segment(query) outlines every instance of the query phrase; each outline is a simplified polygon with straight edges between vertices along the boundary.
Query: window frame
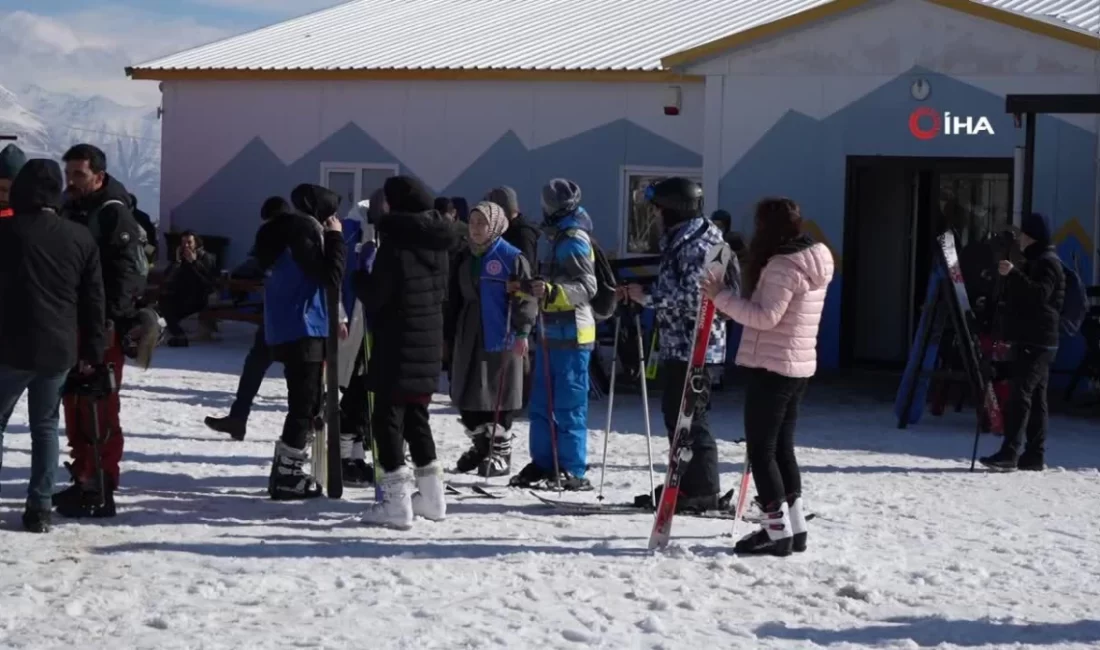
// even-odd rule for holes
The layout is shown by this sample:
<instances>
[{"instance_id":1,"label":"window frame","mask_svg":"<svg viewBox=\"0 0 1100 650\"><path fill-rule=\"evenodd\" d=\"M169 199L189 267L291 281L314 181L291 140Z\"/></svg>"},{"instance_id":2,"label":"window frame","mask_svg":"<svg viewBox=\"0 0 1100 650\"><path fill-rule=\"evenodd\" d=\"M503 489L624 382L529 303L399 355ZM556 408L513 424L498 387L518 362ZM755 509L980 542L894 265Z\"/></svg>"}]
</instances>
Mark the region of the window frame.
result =
<instances>
[{"instance_id":1,"label":"window frame","mask_svg":"<svg viewBox=\"0 0 1100 650\"><path fill-rule=\"evenodd\" d=\"M640 165L623 165L620 169L620 183L619 194L620 198L618 235L619 243L617 247L617 251L620 258L642 257L655 253L636 253L628 252L630 218L632 205L631 178L635 176L657 176L666 178L680 176L693 180L702 186L704 177L703 167L646 166Z\"/></svg>"},{"instance_id":2,"label":"window frame","mask_svg":"<svg viewBox=\"0 0 1100 650\"><path fill-rule=\"evenodd\" d=\"M390 176L396 176L400 174L400 165L396 163L352 162L320 162L320 185L327 188L328 175L333 172L354 173L354 188L355 198L352 205L356 205L361 201L369 199L369 196L361 196L363 190L362 183L363 171L366 170L391 172Z\"/></svg>"}]
</instances>

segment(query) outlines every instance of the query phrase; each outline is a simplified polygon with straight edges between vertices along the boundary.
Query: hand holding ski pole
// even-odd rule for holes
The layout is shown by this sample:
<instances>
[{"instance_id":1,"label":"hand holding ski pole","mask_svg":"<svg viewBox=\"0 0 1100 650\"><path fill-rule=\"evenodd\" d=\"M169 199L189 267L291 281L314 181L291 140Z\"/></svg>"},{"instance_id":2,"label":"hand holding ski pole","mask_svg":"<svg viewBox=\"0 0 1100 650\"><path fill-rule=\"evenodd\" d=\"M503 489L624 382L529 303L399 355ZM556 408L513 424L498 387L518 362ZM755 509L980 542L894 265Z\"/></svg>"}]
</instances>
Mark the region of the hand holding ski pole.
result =
<instances>
[{"instance_id":1,"label":"hand holding ski pole","mask_svg":"<svg viewBox=\"0 0 1100 650\"><path fill-rule=\"evenodd\" d=\"M1006 276L1013 270L1014 266L1012 262L1006 259L1000 261L998 265L998 273L1002 276Z\"/></svg>"},{"instance_id":2,"label":"hand holding ski pole","mask_svg":"<svg viewBox=\"0 0 1100 650\"><path fill-rule=\"evenodd\" d=\"M620 297L638 304L644 304L646 296L644 287L642 285L635 283L631 283L620 288Z\"/></svg>"},{"instance_id":3,"label":"hand holding ski pole","mask_svg":"<svg viewBox=\"0 0 1100 650\"><path fill-rule=\"evenodd\" d=\"M529 347L529 343L527 338L517 336L512 348L512 352L516 357L521 359L526 357L528 355Z\"/></svg>"},{"instance_id":4,"label":"hand holding ski pole","mask_svg":"<svg viewBox=\"0 0 1100 650\"><path fill-rule=\"evenodd\" d=\"M701 283L700 288L709 299L714 300L726 287L724 277L713 270L709 270Z\"/></svg>"}]
</instances>

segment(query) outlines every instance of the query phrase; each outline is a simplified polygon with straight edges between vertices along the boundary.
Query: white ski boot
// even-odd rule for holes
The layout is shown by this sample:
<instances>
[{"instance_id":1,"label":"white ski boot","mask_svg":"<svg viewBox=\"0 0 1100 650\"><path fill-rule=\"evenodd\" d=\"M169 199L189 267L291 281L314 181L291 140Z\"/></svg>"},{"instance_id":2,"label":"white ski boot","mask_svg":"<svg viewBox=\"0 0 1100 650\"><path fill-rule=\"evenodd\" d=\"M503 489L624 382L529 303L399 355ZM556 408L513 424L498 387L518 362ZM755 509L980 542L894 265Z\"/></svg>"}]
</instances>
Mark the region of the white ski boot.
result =
<instances>
[{"instance_id":1,"label":"white ski boot","mask_svg":"<svg viewBox=\"0 0 1100 650\"><path fill-rule=\"evenodd\" d=\"M407 467L401 467L393 472L383 474L379 486L381 490L381 501L372 504L361 517L361 522L365 524L383 526L406 531L412 527L414 517L411 494L412 490L411 473Z\"/></svg>"},{"instance_id":2,"label":"white ski boot","mask_svg":"<svg viewBox=\"0 0 1100 650\"><path fill-rule=\"evenodd\" d=\"M792 540L792 550L797 553L805 552L807 547L807 524L803 507L803 501L801 496L788 497L789 515L791 524Z\"/></svg>"},{"instance_id":3,"label":"white ski boot","mask_svg":"<svg viewBox=\"0 0 1100 650\"><path fill-rule=\"evenodd\" d=\"M443 521L446 517L446 507L445 490L442 467L437 460L424 467L417 468L414 473L418 491L412 495L411 500L412 510L414 514L433 521Z\"/></svg>"},{"instance_id":4,"label":"white ski boot","mask_svg":"<svg viewBox=\"0 0 1100 650\"><path fill-rule=\"evenodd\" d=\"M777 504L770 504L762 506L763 518L760 529L744 537L735 545L734 552L738 554L751 555L764 555L787 556L791 554L793 538L788 502L784 499Z\"/></svg>"}]
</instances>

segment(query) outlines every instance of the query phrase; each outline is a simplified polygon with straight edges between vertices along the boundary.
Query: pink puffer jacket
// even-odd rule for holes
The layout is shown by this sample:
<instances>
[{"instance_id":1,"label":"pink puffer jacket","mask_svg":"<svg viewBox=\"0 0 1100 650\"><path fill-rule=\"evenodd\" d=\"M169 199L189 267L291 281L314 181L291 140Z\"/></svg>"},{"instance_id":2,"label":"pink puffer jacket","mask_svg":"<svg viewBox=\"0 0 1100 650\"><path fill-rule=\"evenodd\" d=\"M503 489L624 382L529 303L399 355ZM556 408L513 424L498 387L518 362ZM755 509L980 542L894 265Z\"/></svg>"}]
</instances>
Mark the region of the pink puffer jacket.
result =
<instances>
[{"instance_id":1,"label":"pink puffer jacket","mask_svg":"<svg viewBox=\"0 0 1100 650\"><path fill-rule=\"evenodd\" d=\"M736 360L738 366L765 369L787 377L800 378L813 376L816 370L816 351L817 337L826 297L827 287L834 273L834 262L830 251L824 244L816 243L795 252L773 255L764 268L751 299L747 300L727 291L722 292L714 299L717 309L745 327Z\"/></svg>"}]
</instances>

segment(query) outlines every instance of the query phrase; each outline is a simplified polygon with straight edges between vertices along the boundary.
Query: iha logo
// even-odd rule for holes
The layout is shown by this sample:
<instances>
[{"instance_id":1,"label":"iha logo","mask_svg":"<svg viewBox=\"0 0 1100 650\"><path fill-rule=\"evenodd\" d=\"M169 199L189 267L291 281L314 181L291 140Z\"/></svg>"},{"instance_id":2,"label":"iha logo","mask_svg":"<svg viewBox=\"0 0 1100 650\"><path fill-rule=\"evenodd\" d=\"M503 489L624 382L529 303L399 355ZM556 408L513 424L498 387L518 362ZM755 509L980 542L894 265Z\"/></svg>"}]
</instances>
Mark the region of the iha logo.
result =
<instances>
[{"instance_id":1,"label":"iha logo","mask_svg":"<svg viewBox=\"0 0 1100 650\"><path fill-rule=\"evenodd\" d=\"M976 118L969 116L963 117L955 116L948 112L940 113L928 106L922 106L913 110L908 119L909 129L913 136L922 140L929 140L941 134L946 135L977 135L982 134L995 135L995 132L987 117Z\"/></svg>"}]
</instances>

